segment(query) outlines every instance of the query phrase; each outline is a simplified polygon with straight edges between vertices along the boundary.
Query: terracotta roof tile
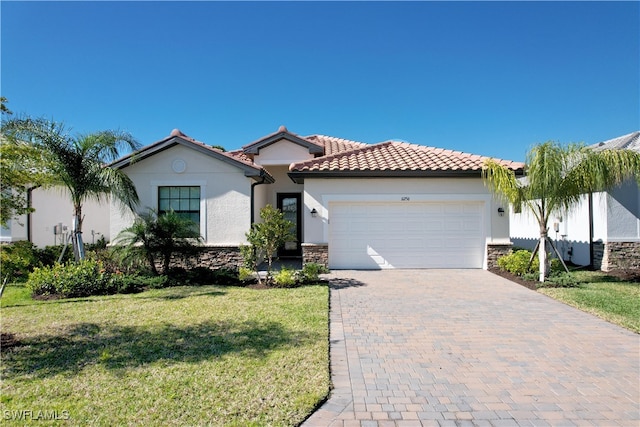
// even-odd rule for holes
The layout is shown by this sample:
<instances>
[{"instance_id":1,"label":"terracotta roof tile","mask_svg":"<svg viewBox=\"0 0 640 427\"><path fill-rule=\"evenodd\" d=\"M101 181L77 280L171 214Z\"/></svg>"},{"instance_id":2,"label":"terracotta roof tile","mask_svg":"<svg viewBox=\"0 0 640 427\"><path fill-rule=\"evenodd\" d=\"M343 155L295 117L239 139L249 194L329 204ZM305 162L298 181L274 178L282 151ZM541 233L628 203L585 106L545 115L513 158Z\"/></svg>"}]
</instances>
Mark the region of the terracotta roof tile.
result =
<instances>
[{"instance_id":1,"label":"terracotta roof tile","mask_svg":"<svg viewBox=\"0 0 640 427\"><path fill-rule=\"evenodd\" d=\"M364 143L340 138L322 135L311 135L302 138L324 147L325 151L325 155L331 155L342 152L349 151L368 145Z\"/></svg>"},{"instance_id":2,"label":"terracotta roof tile","mask_svg":"<svg viewBox=\"0 0 640 427\"><path fill-rule=\"evenodd\" d=\"M294 172L351 171L480 171L488 157L481 156L462 152L401 142L389 141L372 145L358 143L349 151L338 151L334 153L303 162L292 164L289 170ZM501 160L497 160L502 164L516 170L524 168L524 163Z\"/></svg>"},{"instance_id":3,"label":"terracotta roof tile","mask_svg":"<svg viewBox=\"0 0 640 427\"><path fill-rule=\"evenodd\" d=\"M241 163L249 167L258 171L264 170L261 167L255 164L246 156L235 155L235 152L226 152L190 137L182 132L178 129L174 129L169 136L144 147L134 152L130 153L111 163L111 165L122 164L126 164L137 157L144 156L145 151L146 152L154 153L156 148L168 143L174 138L180 138L190 143L212 152L216 153L230 159L230 160Z\"/></svg>"}]
</instances>

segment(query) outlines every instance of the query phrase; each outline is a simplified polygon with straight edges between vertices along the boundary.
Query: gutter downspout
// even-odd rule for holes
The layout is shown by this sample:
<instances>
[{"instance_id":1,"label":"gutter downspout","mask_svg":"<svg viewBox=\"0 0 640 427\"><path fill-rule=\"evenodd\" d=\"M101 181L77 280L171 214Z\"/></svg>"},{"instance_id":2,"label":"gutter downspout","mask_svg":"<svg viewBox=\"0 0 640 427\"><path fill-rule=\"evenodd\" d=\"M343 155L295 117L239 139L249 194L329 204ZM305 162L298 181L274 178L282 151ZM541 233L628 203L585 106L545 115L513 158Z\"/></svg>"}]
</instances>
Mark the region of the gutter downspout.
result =
<instances>
[{"instance_id":1,"label":"gutter downspout","mask_svg":"<svg viewBox=\"0 0 640 427\"><path fill-rule=\"evenodd\" d=\"M27 213L26 221L27 241L32 243L32 211ZM28 188L26 195L27 207L29 210L32 206L32 191L39 188L39 184L38 186Z\"/></svg>"},{"instance_id":2,"label":"gutter downspout","mask_svg":"<svg viewBox=\"0 0 640 427\"><path fill-rule=\"evenodd\" d=\"M589 265L590 269L594 270L594 241L593 243L594 235L593 209L593 193L588 193L588 205L589 227L589 258L590 262Z\"/></svg>"},{"instance_id":3,"label":"gutter downspout","mask_svg":"<svg viewBox=\"0 0 640 427\"><path fill-rule=\"evenodd\" d=\"M250 217L251 225L253 225L255 221L255 213L254 215L255 207L255 199L254 201L255 193L255 187L262 184L265 184L266 180L266 178L261 172L261 181L257 182L251 184L250 208Z\"/></svg>"}]
</instances>

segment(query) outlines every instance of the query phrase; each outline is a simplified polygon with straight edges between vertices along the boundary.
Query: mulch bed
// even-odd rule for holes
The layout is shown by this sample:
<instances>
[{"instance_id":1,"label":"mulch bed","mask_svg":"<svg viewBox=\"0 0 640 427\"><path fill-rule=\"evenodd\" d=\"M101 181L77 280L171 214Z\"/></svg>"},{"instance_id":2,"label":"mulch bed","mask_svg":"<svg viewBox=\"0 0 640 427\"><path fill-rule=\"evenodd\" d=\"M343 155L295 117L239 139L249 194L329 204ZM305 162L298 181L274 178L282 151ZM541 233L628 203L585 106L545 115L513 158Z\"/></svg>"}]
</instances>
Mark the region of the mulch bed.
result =
<instances>
[{"instance_id":1,"label":"mulch bed","mask_svg":"<svg viewBox=\"0 0 640 427\"><path fill-rule=\"evenodd\" d=\"M491 271L490 272L507 279L527 288L535 291L537 289L538 281L531 281L525 280L521 277L506 271L501 270L497 268L492 268L488 270Z\"/></svg>"},{"instance_id":2,"label":"mulch bed","mask_svg":"<svg viewBox=\"0 0 640 427\"><path fill-rule=\"evenodd\" d=\"M493 268L488 270L499 276L503 277L529 289L536 290L539 283L538 281L533 281L525 280L521 277L505 271L503 271L497 268ZM608 276L614 277L622 281L637 283L640 283L640 270L617 270L606 272Z\"/></svg>"}]
</instances>

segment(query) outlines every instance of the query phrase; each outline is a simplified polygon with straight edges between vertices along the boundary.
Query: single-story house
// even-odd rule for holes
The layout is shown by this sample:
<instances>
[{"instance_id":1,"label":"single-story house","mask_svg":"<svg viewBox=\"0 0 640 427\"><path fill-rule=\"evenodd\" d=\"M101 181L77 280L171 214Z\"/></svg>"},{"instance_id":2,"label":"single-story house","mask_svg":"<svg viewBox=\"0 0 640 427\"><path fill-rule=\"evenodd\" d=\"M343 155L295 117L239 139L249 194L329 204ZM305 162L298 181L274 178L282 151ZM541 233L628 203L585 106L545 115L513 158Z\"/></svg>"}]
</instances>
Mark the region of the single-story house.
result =
<instances>
[{"instance_id":1,"label":"single-story house","mask_svg":"<svg viewBox=\"0 0 640 427\"><path fill-rule=\"evenodd\" d=\"M582 201L570 211L558 216L550 218L549 236L556 241L558 248L564 259L578 265L592 266L605 271L617 269L640 268L640 189L635 180L630 180L608 191L582 195ZM514 246L533 249L539 237L538 225L532 215L526 210L516 214L511 208L510 213L511 236ZM611 149L630 149L640 152L640 130L616 138L591 145L594 150Z\"/></svg>"},{"instance_id":2,"label":"single-story house","mask_svg":"<svg viewBox=\"0 0 640 427\"><path fill-rule=\"evenodd\" d=\"M211 265L239 261L239 245L246 242L245 235L254 221L258 221L260 209L269 204L278 208L295 224L296 240L286 243L278 255L302 258L303 262L319 262L333 269L445 268L486 268L493 265L497 256L510 248L509 216L499 200L494 198L482 181L481 170L486 157L449 150L392 141L370 144L321 135L299 136L282 126L275 132L231 152L225 152L193 139L176 129L169 136L112 163L111 167L122 169L135 183L141 202L141 209L148 207L163 211L171 209L188 215L198 223L208 252L203 262ZM110 213L110 236L115 236L133 222L133 214L124 215L113 204ZM499 160L522 176L524 163Z\"/></svg>"}]
</instances>

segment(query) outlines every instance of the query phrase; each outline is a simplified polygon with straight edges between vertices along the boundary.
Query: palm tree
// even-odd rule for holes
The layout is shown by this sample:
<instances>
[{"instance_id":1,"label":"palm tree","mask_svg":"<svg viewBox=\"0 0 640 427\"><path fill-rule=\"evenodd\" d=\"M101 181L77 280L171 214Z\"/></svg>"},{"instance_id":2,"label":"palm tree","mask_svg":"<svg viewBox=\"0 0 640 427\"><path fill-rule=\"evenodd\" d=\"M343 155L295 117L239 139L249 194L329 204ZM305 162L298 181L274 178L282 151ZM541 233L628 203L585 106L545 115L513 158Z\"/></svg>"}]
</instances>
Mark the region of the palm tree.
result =
<instances>
[{"instance_id":1,"label":"palm tree","mask_svg":"<svg viewBox=\"0 0 640 427\"><path fill-rule=\"evenodd\" d=\"M90 134L73 136L67 133L63 125L44 119L27 118L12 119L2 124L2 133L9 138L27 142L40 151L50 159L49 168L45 171L51 178L52 184L64 186L69 192L74 209L74 252L77 260L84 258L84 248L81 235L83 219L82 210L83 202L90 199L101 201L108 194L125 206L133 210L139 201L135 186L128 176L119 170L106 167L105 164L120 157L121 149L134 150L140 146L131 135L125 132L110 130L102 131Z\"/></svg>"},{"instance_id":2,"label":"palm tree","mask_svg":"<svg viewBox=\"0 0 640 427\"><path fill-rule=\"evenodd\" d=\"M168 275L172 254L176 252L186 253L192 251L202 240L195 222L176 213L172 210L162 214L158 214L157 210L149 209L148 212L139 215L131 226L121 231L114 242L122 253L124 259L145 259L154 275L159 275L156 265L156 258L161 262L163 275Z\"/></svg>"},{"instance_id":3,"label":"palm tree","mask_svg":"<svg viewBox=\"0 0 640 427\"><path fill-rule=\"evenodd\" d=\"M539 225L540 237L536 248L540 261L539 281L543 282L548 275L549 269L547 255L546 243L553 245L547 237L549 216L568 211L578 203L583 194L607 190L634 176L640 184L640 153L631 150L619 149L595 150L580 144L571 144L564 147L553 141L549 141L532 147L527 156L524 179L516 179L514 172L491 159L486 162L483 171L483 180L494 193L503 197L517 209L523 205L532 212Z\"/></svg>"}]
</instances>

